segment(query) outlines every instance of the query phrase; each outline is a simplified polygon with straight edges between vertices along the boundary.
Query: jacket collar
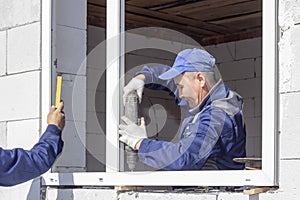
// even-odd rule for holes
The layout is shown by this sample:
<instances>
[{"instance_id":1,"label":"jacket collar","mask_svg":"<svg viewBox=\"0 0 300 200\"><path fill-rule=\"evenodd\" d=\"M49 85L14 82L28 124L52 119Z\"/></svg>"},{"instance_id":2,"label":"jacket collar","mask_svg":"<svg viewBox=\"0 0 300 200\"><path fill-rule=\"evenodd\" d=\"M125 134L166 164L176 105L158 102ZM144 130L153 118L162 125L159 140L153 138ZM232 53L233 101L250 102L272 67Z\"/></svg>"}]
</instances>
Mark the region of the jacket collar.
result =
<instances>
[{"instance_id":1,"label":"jacket collar","mask_svg":"<svg viewBox=\"0 0 300 200\"><path fill-rule=\"evenodd\" d=\"M189 113L193 115L194 115L200 111L205 107L208 105L209 105L215 100L225 98L228 94L229 90L227 86L223 83L222 79L220 79L212 88L206 96L200 103L200 104L196 106L196 107L189 110Z\"/></svg>"}]
</instances>

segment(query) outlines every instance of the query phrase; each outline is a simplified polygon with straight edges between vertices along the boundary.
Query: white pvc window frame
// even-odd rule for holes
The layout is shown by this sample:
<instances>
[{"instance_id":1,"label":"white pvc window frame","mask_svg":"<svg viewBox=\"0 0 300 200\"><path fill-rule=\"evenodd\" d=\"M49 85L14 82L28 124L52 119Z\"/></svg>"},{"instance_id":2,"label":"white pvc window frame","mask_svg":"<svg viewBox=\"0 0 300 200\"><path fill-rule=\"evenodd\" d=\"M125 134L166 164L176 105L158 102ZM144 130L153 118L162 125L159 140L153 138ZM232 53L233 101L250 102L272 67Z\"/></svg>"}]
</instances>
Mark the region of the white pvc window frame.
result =
<instances>
[{"instance_id":1,"label":"white pvc window frame","mask_svg":"<svg viewBox=\"0 0 300 200\"><path fill-rule=\"evenodd\" d=\"M118 128L115 121L115 113L110 112L110 108L118 106L111 103L113 98L119 98L119 92L112 94L112 88L118 88L119 77L122 73L121 66L120 57L122 50L120 33L122 29L121 19L124 19L124 12L123 0L107 0L107 66L109 66L107 72L107 111L106 117L107 137L106 162L110 167L104 172L59 173L46 173L43 177L43 181L42 185L49 186L66 185L95 186L113 186L118 185L153 186L157 185L162 186L174 186L179 185L194 186L242 186L246 185L259 186L271 186L278 185L278 157L277 153L278 149L277 141L278 131L277 125L278 121L278 70L277 61L278 57L277 50L277 1L263 1L263 67L262 71L263 75L262 84L262 170L190 171L120 172L119 167L120 153L118 149L111 147L111 143L114 147L119 147L118 134ZM42 13L43 13L42 24L42 62L43 66L42 75L42 88L44 92L42 96L42 113L44 122L50 104L51 82L51 46L51 23L48 22L51 17L51 3L43 2ZM119 37L117 41L109 42L111 37ZM111 58L116 58L110 63Z\"/></svg>"}]
</instances>

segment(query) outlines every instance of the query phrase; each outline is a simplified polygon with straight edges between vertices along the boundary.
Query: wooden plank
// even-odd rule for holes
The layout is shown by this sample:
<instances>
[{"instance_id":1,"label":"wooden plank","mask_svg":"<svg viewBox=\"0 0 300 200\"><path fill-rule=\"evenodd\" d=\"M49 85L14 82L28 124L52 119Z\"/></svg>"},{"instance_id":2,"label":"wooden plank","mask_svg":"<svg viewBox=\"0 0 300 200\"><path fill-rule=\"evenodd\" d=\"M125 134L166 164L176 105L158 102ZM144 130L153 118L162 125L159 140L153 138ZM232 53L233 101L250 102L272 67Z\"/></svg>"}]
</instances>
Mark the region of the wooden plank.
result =
<instances>
[{"instance_id":1,"label":"wooden plank","mask_svg":"<svg viewBox=\"0 0 300 200\"><path fill-rule=\"evenodd\" d=\"M200 41L201 41L204 36L193 32L191 32L187 30L175 30L190 37L194 40L199 42ZM154 34L145 33L146 36L158 38L162 39L175 41L182 42L182 40L177 40L177 38L175 37L170 38L170 36L169 35L165 35L159 34L158 33ZM127 29L125 30L128 30L136 28L141 28L145 24L140 24L135 21L130 21L128 20L126 24ZM139 30L139 33L141 33L143 31ZM188 42L190 41L186 41L184 42ZM145 31L147 31L146 29Z\"/></svg>"},{"instance_id":2,"label":"wooden plank","mask_svg":"<svg viewBox=\"0 0 300 200\"><path fill-rule=\"evenodd\" d=\"M260 26L260 28L248 30L247 31L237 32L231 34L223 35L219 35L211 37L204 37L201 41L197 41L202 45L205 46L209 45L213 45L217 44L230 42L235 41L243 40L253 38L262 37L262 29Z\"/></svg>"},{"instance_id":3,"label":"wooden plank","mask_svg":"<svg viewBox=\"0 0 300 200\"><path fill-rule=\"evenodd\" d=\"M236 162L241 163L253 162L257 162L262 161L262 158L250 157L246 157L242 158L236 158L232 159Z\"/></svg>"},{"instance_id":4,"label":"wooden plank","mask_svg":"<svg viewBox=\"0 0 300 200\"><path fill-rule=\"evenodd\" d=\"M170 22L153 18L146 17L128 13L125 14L126 21L128 20L132 22L136 21L137 22L144 25L141 27L150 27L148 26L155 27L161 27L179 31L184 32L188 31L195 34L204 35L208 35L213 36L211 35L216 35L217 33L194 27L192 27L188 25L181 24L177 24Z\"/></svg>"},{"instance_id":5,"label":"wooden plank","mask_svg":"<svg viewBox=\"0 0 300 200\"><path fill-rule=\"evenodd\" d=\"M153 26L169 28L174 30L183 31L188 31L196 33L194 34L205 35L216 35L216 32L209 31L204 29L202 29L184 24L178 24L167 21L162 20L143 16L141 16L127 12L125 18L127 22L129 20L132 24L135 20L138 24L141 24L141 27ZM91 16L101 17L105 17L106 11L107 10L103 7L97 6L96 5L88 4L88 15ZM127 26L126 29L128 29Z\"/></svg>"},{"instance_id":6,"label":"wooden plank","mask_svg":"<svg viewBox=\"0 0 300 200\"><path fill-rule=\"evenodd\" d=\"M247 15L243 15L231 18L229 17L224 19L212 20L204 23L202 20L189 18L181 16L176 16L174 15L142 8L130 5L126 5L126 29L128 29L150 26L157 26L179 31L190 36L201 44L204 45L211 44L215 44L237 40L242 38L246 39L256 37L261 37L261 13L253 13L248 16ZM88 0L88 15L87 19L89 25L93 25L103 27L105 28L106 10L105 6L107 2L104 0ZM233 0L209 0L210 2L221 2L225 1L228 2ZM232 11L238 10L239 7L233 6ZM211 12L214 13L225 12L226 16L227 11L220 10L217 12ZM244 10L247 6L245 6L240 10ZM207 2L207 0L203 0L200 2ZM250 1L246 4L246 5L250 5ZM204 9L202 12L207 13Z\"/></svg>"},{"instance_id":7,"label":"wooden plank","mask_svg":"<svg viewBox=\"0 0 300 200\"><path fill-rule=\"evenodd\" d=\"M126 5L126 12L130 12L134 13L138 15L144 15L148 16L152 18L155 17L166 21L170 21L174 23L179 23L184 24L190 26L194 26L204 30L210 31L216 33L228 33L229 31L227 28L222 26L210 23L199 21L201 20L196 21L192 19L189 19L185 17L181 17L168 14L156 11L153 11L149 9L145 9L134 6L128 5ZM88 0L88 3L101 6L105 6L105 3L101 0L102 1L96 0Z\"/></svg>"},{"instance_id":8,"label":"wooden plank","mask_svg":"<svg viewBox=\"0 0 300 200\"><path fill-rule=\"evenodd\" d=\"M99 17L93 16L88 16L87 19L87 24L90 25L100 27L105 29L106 27L106 18Z\"/></svg>"},{"instance_id":9,"label":"wooden plank","mask_svg":"<svg viewBox=\"0 0 300 200\"><path fill-rule=\"evenodd\" d=\"M102 6L106 6L106 0L87 0L88 5L89 4L92 4Z\"/></svg>"},{"instance_id":10,"label":"wooden plank","mask_svg":"<svg viewBox=\"0 0 300 200\"><path fill-rule=\"evenodd\" d=\"M246 195L252 195L265 192L271 189L271 187L259 187L255 188L246 189L242 192Z\"/></svg>"},{"instance_id":11,"label":"wooden plank","mask_svg":"<svg viewBox=\"0 0 300 200\"><path fill-rule=\"evenodd\" d=\"M157 6L170 3L178 2L178 0L128 0L130 1L126 1L126 4L140 7L144 8L146 7L150 7Z\"/></svg>"},{"instance_id":12,"label":"wooden plank","mask_svg":"<svg viewBox=\"0 0 300 200\"><path fill-rule=\"evenodd\" d=\"M152 18L154 17L162 20L171 22L177 24L187 25L189 26L198 28L203 30L210 31L210 33L207 32L206 34L217 33L227 33L230 31L226 28L221 26L217 26L214 24L207 23L200 20L195 20L168 14L162 13L163 12L154 11L147 9L140 8L132 6L126 6L126 12L130 12L139 15L148 16Z\"/></svg>"},{"instance_id":13,"label":"wooden plank","mask_svg":"<svg viewBox=\"0 0 300 200\"><path fill-rule=\"evenodd\" d=\"M141 192L144 191L144 187L142 186L116 186L113 188L117 191L137 191Z\"/></svg>"},{"instance_id":14,"label":"wooden plank","mask_svg":"<svg viewBox=\"0 0 300 200\"><path fill-rule=\"evenodd\" d=\"M209 9L188 14L190 15L188 16L192 18L198 20L207 21L229 17L243 15L250 13L252 13L262 11L262 4L261 0L256 0L258 1L245 2L228 6L221 7L213 9Z\"/></svg>"},{"instance_id":15,"label":"wooden plank","mask_svg":"<svg viewBox=\"0 0 300 200\"><path fill-rule=\"evenodd\" d=\"M245 22L248 20L248 21L250 20L254 20L252 19L257 20L262 19L262 12L256 12L258 13L254 13L246 15L242 15L237 17L227 18L219 20L214 20L210 21L211 23L225 25L225 26L229 24L238 23L245 24L243 25L247 26L249 25Z\"/></svg>"},{"instance_id":16,"label":"wooden plank","mask_svg":"<svg viewBox=\"0 0 300 200\"><path fill-rule=\"evenodd\" d=\"M93 16L106 18L106 9L105 7L97 6L89 4L87 6L88 12L88 16Z\"/></svg>"},{"instance_id":17,"label":"wooden plank","mask_svg":"<svg viewBox=\"0 0 300 200\"><path fill-rule=\"evenodd\" d=\"M188 15L189 13L193 13L199 11L216 8L233 4L242 2L246 2L250 0L203 0L205 1L200 1L183 5L165 9L159 10L166 13L170 13L174 15Z\"/></svg>"}]
</instances>

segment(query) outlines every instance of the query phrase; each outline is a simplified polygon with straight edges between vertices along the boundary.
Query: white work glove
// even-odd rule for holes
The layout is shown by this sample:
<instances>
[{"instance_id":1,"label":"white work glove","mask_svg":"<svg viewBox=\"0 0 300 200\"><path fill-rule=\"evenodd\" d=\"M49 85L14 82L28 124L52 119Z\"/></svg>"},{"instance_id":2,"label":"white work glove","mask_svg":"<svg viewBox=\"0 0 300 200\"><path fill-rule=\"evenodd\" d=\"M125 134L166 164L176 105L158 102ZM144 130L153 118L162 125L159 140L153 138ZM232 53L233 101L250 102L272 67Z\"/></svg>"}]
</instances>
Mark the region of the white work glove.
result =
<instances>
[{"instance_id":1,"label":"white work glove","mask_svg":"<svg viewBox=\"0 0 300 200\"><path fill-rule=\"evenodd\" d=\"M128 94L132 91L137 91L137 94L139 98L139 103L141 103L143 90L144 88L144 84L145 84L143 80L136 78L132 78L128 84L124 87L123 92L124 92L123 97L123 102L125 106L126 99Z\"/></svg>"},{"instance_id":2,"label":"white work glove","mask_svg":"<svg viewBox=\"0 0 300 200\"><path fill-rule=\"evenodd\" d=\"M134 123L126 117L124 116L121 117L122 121L126 124L120 124L119 127L119 134L122 136L118 139L122 142L126 144L132 148L136 150L135 145L142 139L147 138L147 136L144 119L142 116L141 121L141 125L139 126Z\"/></svg>"}]
</instances>

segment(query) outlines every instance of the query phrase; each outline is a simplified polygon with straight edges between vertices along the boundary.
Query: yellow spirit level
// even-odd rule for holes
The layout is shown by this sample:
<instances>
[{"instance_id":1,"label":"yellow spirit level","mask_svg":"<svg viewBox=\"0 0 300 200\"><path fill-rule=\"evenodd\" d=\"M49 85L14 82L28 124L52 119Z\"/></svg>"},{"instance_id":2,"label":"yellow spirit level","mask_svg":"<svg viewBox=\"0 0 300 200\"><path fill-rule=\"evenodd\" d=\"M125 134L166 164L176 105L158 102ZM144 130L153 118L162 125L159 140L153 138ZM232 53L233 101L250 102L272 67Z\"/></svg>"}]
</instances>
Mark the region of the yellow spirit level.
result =
<instances>
[{"instance_id":1,"label":"yellow spirit level","mask_svg":"<svg viewBox=\"0 0 300 200\"><path fill-rule=\"evenodd\" d=\"M55 107L57 108L61 100L61 96L62 82L62 77L60 74L58 77L57 75L56 88L56 96Z\"/></svg>"}]
</instances>

